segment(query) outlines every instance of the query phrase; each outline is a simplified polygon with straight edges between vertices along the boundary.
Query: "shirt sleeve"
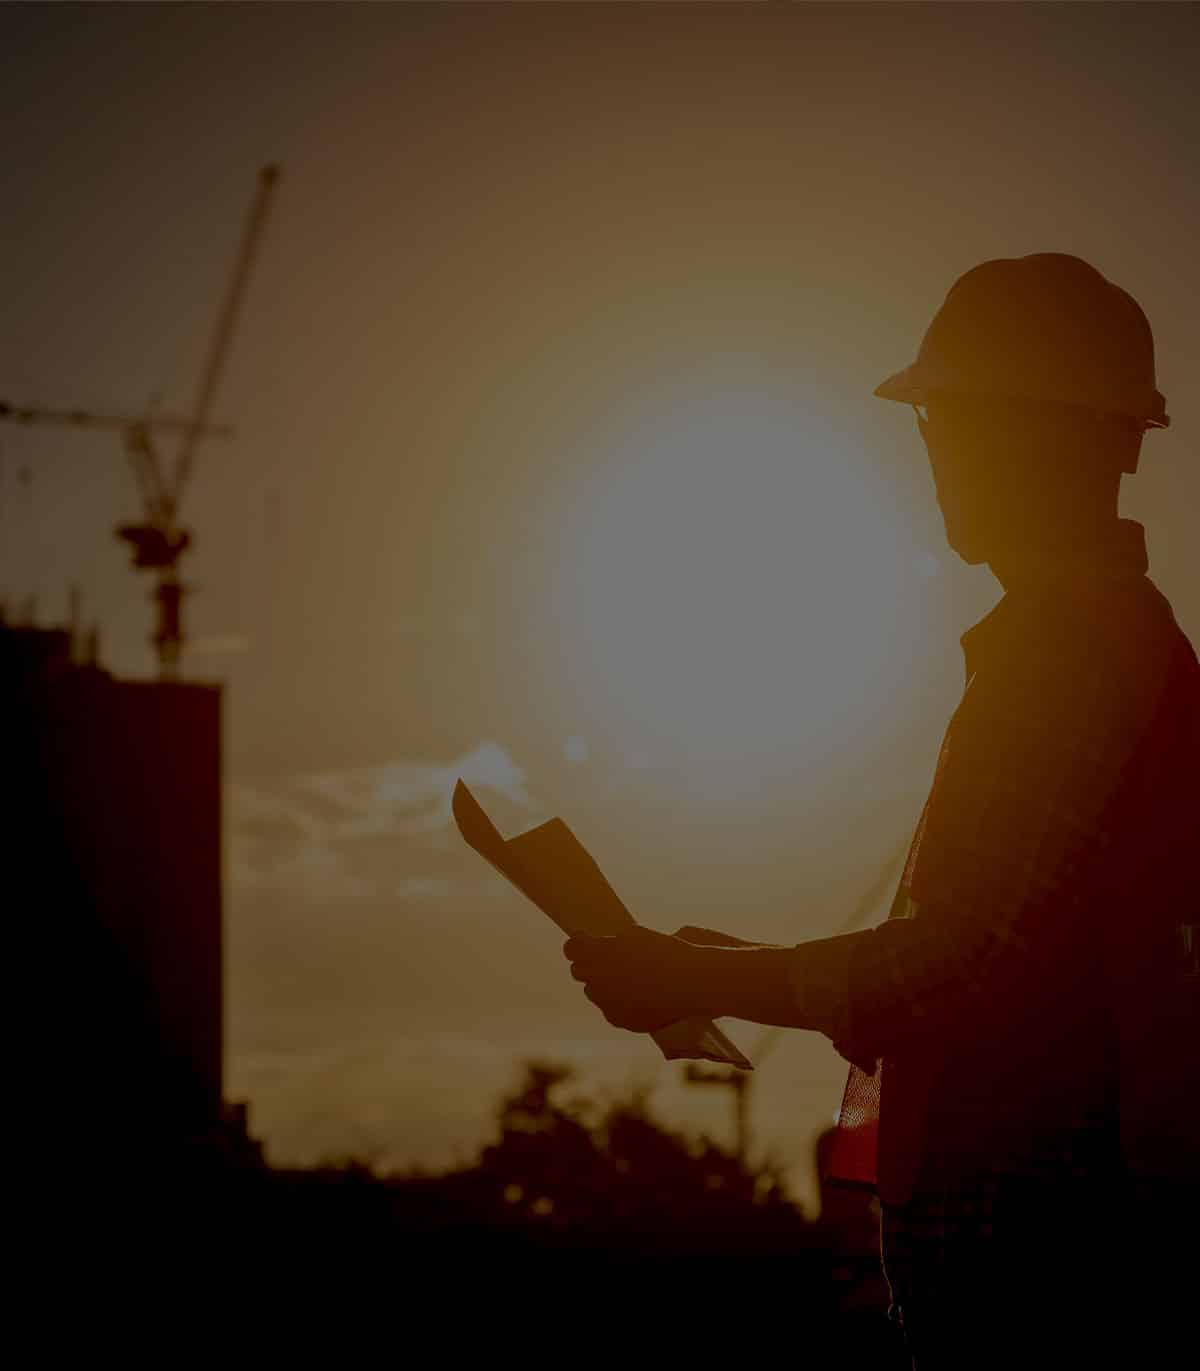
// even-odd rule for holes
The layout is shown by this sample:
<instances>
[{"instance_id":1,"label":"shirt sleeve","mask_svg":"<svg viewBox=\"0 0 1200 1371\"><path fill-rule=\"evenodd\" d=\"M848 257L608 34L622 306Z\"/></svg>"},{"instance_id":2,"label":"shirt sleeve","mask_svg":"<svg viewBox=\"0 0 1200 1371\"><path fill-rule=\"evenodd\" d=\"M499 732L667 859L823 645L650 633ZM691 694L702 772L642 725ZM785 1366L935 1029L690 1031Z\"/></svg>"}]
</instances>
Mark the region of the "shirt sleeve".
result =
<instances>
[{"instance_id":1,"label":"shirt sleeve","mask_svg":"<svg viewBox=\"0 0 1200 1371\"><path fill-rule=\"evenodd\" d=\"M873 1061L932 1034L943 1034L973 1009L984 1009L998 994L1017 993L1029 977L1061 975L1081 909L1113 836L1105 830L1105 813L1125 767L1152 715L1159 676L1153 663L1130 664L1046 647L1022 666L1009 665L997 678L974 678L947 733L918 848L910 865L911 887L901 892L899 916L865 932L797 946L790 978L797 1007L852 1061L868 1070Z\"/></svg>"}]
</instances>

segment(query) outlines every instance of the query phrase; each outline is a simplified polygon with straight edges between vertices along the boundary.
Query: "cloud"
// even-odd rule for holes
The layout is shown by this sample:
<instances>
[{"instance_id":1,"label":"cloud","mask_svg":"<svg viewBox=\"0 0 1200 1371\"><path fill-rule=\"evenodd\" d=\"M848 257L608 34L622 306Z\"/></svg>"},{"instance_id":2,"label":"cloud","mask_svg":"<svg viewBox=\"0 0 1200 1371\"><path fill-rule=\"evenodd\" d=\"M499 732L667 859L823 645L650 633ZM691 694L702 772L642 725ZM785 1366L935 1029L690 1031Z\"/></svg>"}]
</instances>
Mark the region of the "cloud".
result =
<instances>
[{"instance_id":1,"label":"cloud","mask_svg":"<svg viewBox=\"0 0 1200 1371\"><path fill-rule=\"evenodd\" d=\"M501 745L487 741L447 764L397 761L374 766L304 774L274 782L232 783L226 792L231 882L240 887L280 887L322 896L351 896L389 892L407 900L443 898L454 892L453 873L437 869L460 854L443 839L452 825L451 796L457 778L501 798L508 810L526 814L535 808L522 771ZM413 870L418 862L428 869Z\"/></svg>"}]
</instances>

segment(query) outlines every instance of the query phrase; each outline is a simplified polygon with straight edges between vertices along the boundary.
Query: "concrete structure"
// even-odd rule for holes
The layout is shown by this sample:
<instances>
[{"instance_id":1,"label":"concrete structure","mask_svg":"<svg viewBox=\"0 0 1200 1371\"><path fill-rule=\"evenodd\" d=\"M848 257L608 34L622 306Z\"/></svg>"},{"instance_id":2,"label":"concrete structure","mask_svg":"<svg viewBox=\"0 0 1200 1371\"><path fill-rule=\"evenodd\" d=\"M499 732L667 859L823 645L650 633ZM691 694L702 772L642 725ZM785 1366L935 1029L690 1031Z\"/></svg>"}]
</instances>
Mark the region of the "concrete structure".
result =
<instances>
[{"instance_id":1,"label":"concrete structure","mask_svg":"<svg viewBox=\"0 0 1200 1371\"><path fill-rule=\"evenodd\" d=\"M15 919L32 934L32 956L19 958L42 1115L86 1155L209 1153L217 1140L228 1151L231 1131L245 1139L244 1114L224 1106L222 1070L221 690L213 685L117 680L93 663L79 664L69 632L0 626L0 702L7 745L4 858Z\"/></svg>"}]
</instances>

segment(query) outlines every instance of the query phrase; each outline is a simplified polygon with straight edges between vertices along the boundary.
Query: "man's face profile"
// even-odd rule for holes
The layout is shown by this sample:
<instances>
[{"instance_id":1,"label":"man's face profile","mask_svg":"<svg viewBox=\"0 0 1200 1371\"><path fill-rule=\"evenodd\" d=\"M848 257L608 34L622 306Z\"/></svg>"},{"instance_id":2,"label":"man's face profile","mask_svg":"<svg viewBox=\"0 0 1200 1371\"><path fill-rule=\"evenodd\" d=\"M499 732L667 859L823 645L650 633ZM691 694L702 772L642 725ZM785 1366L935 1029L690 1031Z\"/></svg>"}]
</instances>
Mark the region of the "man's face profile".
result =
<instances>
[{"instance_id":1,"label":"man's face profile","mask_svg":"<svg viewBox=\"0 0 1200 1371\"><path fill-rule=\"evenodd\" d=\"M1136 426L1121 428L1115 421L1103 422L1062 406L1045 406L997 397L936 395L918 409L918 424L929 459L948 544L966 562L972 565L1024 555L1023 550L1047 546L1100 519L1115 517L1121 472L1135 469L1140 436Z\"/></svg>"},{"instance_id":2,"label":"man's face profile","mask_svg":"<svg viewBox=\"0 0 1200 1371\"><path fill-rule=\"evenodd\" d=\"M928 455L948 544L968 565L985 562L1018 531L1030 505L1034 440L1029 417L994 405L956 401L950 397L936 397L917 418Z\"/></svg>"}]
</instances>

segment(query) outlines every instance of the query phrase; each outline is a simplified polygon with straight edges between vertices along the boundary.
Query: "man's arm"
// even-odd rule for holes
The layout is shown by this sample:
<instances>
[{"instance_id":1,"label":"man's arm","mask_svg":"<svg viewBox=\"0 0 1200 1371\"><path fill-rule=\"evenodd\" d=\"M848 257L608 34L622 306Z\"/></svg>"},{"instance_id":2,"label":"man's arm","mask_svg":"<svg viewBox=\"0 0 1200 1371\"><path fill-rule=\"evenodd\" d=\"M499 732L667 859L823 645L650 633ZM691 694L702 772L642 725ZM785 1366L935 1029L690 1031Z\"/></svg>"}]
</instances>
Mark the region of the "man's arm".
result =
<instances>
[{"instance_id":1,"label":"man's arm","mask_svg":"<svg viewBox=\"0 0 1200 1371\"><path fill-rule=\"evenodd\" d=\"M943 1037L969 1016L990 1012L996 997L1019 996L1036 982L1069 993L1072 978L1085 970L1075 960L1091 931L1084 924L1098 897L1115 835L1107 830L1107 811L1158 705L1168 674L1172 642L1162 635L1127 635L1115 631L1045 642L1027 660L1010 663L1000 679L974 683L950 731L915 860L911 888L900 892L909 914L860 933L802 944L792 952L790 977L800 1014L860 1063L932 1036Z\"/></svg>"},{"instance_id":2,"label":"man's arm","mask_svg":"<svg viewBox=\"0 0 1200 1371\"><path fill-rule=\"evenodd\" d=\"M1059 661L1049 654L991 696L977 691L965 704L935 791L913 887L919 917L893 919L875 929L807 942L792 948L691 946L657 933L654 955L638 966L645 949L620 940L572 940L574 973L612 1022L626 1027L626 999L636 999L638 1028L659 1004L679 1011L822 1031L851 1059L863 1063L930 1034L942 1034L1005 987L1019 991L1022 976L1060 972L1061 934L1076 912L1088 865L1096 867L1110 837L1102 829L1105 808L1153 707L1160 676L1145 663ZM583 950L583 942L611 943L611 947Z\"/></svg>"},{"instance_id":3,"label":"man's arm","mask_svg":"<svg viewBox=\"0 0 1200 1371\"><path fill-rule=\"evenodd\" d=\"M738 938L730 934L700 926L687 925L678 929L673 936L696 946L735 948L755 948L777 946Z\"/></svg>"},{"instance_id":4,"label":"man's arm","mask_svg":"<svg viewBox=\"0 0 1200 1371\"><path fill-rule=\"evenodd\" d=\"M564 947L574 978L584 983L587 994L614 1025L636 1031L650 1031L687 1017L735 1017L765 1024L829 1031L834 1005L844 1005L849 951L860 933L803 945L799 948L764 945L727 946L698 943L640 927L618 937L571 937ZM801 965L806 983L803 994L796 974Z\"/></svg>"}]
</instances>

